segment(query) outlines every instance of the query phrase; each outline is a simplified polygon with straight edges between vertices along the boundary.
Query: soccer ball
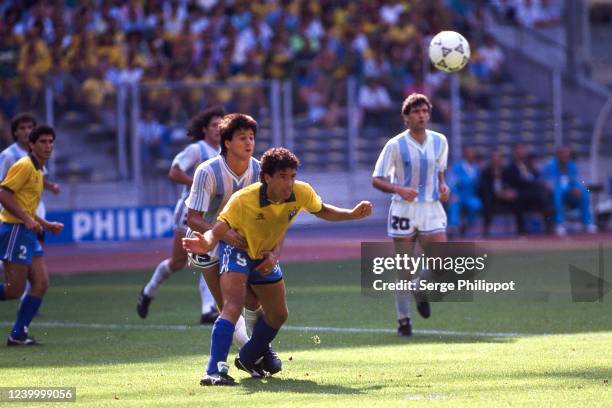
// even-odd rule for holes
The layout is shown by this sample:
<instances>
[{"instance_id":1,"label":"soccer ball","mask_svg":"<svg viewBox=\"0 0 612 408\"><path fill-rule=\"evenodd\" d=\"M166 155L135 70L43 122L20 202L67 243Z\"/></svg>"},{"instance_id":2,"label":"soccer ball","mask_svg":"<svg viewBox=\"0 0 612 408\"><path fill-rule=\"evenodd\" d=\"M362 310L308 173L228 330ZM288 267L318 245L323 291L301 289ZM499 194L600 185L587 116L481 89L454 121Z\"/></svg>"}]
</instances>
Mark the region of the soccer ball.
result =
<instances>
[{"instance_id":1,"label":"soccer ball","mask_svg":"<svg viewBox=\"0 0 612 408\"><path fill-rule=\"evenodd\" d=\"M432 38L429 47L429 57L434 66L439 69L446 72L455 72L463 68L469 60L470 56L470 46L466 39L459 33L452 31L442 31Z\"/></svg>"}]
</instances>

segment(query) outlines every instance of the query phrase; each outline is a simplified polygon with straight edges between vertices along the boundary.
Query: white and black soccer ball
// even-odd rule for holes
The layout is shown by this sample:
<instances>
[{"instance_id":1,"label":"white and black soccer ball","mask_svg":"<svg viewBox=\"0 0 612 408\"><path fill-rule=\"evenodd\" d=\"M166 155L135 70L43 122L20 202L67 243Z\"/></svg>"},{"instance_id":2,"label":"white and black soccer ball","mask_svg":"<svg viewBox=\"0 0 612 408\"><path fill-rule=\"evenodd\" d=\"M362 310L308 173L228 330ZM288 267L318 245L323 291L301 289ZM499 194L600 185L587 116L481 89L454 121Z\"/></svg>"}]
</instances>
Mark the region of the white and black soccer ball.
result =
<instances>
[{"instance_id":1,"label":"white and black soccer ball","mask_svg":"<svg viewBox=\"0 0 612 408\"><path fill-rule=\"evenodd\" d=\"M468 63L471 53L468 41L459 33L452 31L442 31L432 38L429 47L429 56L431 61L436 68L446 72L455 72L460 70Z\"/></svg>"}]
</instances>

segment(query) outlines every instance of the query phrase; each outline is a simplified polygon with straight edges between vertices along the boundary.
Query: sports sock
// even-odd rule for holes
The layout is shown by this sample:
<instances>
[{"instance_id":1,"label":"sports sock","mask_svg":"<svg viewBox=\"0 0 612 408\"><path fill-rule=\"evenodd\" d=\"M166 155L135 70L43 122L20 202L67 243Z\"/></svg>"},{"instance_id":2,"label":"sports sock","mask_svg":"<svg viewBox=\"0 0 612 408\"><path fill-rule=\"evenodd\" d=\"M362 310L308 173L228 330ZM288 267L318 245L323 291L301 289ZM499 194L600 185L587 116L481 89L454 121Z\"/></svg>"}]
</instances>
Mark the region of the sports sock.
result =
<instances>
[{"instance_id":1,"label":"sports sock","mask_svg":"<svg viewBox=\"0 0 612 408\"><path fill-rule=\"evenodd\" d=\"M200 272L199 287L200 294L201 300L201 313L204 314L210 313L213 309L216 310L216 304L212 295L210 291L202 274Z\"/></svg>"},{"instance_id":2,"label":"sports sock","mask_svg":"<svg viewBox=\"0 0 612 408\"><path fill-rule=\"evenodd\" d=\"M265 321L263 317L260 317L255 324L251 338L242 348L239 354L242 361L249 365L254 364L257 359L262 356L264 352L268 349L270 344L276 336L279 330L268 325Z\"/></svg>"},{"instance_id":3,"label":"sports sock","mask_svg":"<svg viewBox=\"0 0 612 408\"><path fill-rule=\"evenodd\" d=\"M235 325L226 319L218 318L214 324L211 337L210 359L209 360L207 370L207 374L218 373L218 362L227 362L227 359L231 345Z\"/></svg>"},{"instance_id":4,"label":"sports sock","mask_svg":"<svg viewBox=\"0 0 612 408\"><path fill-rule=\"evenodd\" d=\"M261 307L260 307L256 310L252 311L246 308L244 310L244 316L246 327L246 332L248 336L251 336L253 332L253 329L258 319L262 314L263 312Z\"/></svg>"},{"instance_id":5,"label":"sports sock","mask_svg":"<svg viewBox=\"0 0 612 408\"><path fill-rule=\"evenodd\" d=\"M166 259L159 264L156 268L150 280L147 284L144 289L144 294L151 297L155 295L156 291L161 284L171 276L173 272L169 268L169 261L170 260Z\"/></svg>"},{"instance_id":6,"label":"sports sock","mask_svg":"<svg viewBox=\"0 0 612 408\"><path fill-rule=\"evenodd\" d=\"M19 309L16 321L11 332L11 336L15 338L20 338L26 334L26 329L30 324L33 318L36 314L42 302L42 298L34 296L27 295L24 299Z\"/></svg>"},{"instance_id":7,"label":"sports sock","mask_svg":"<svg viewBox=\"0 0 612 408\"><path fill-rule=\"evenodd\" d=\"M247 343L249 339L245 325L245 318L242 316L240 316L235 325L233 336L233 344L239 349L243 347Z\"/></svg>"},{"instance_id":8,"label":"sports sock","mask_svg":"<svg viewBox=\"0 0 612 408\"><path fill-rule=\"evenodd\" d=\"M394 293L396 311L397 319L400 320L406 318L410 318L411 314L411 302L412 300L409 291L401 290L395 290Z\"/></svg>"},{"instance_id":9,"label":"sports sock","mask_svg":"<svg viewBox=\"0 0 612 408\"><path fill-rule=\"evenodd\" d=\"M5 293L4 284L0 284L0 301L2 301L6 300Z\"/></svg>"}]
</instances>

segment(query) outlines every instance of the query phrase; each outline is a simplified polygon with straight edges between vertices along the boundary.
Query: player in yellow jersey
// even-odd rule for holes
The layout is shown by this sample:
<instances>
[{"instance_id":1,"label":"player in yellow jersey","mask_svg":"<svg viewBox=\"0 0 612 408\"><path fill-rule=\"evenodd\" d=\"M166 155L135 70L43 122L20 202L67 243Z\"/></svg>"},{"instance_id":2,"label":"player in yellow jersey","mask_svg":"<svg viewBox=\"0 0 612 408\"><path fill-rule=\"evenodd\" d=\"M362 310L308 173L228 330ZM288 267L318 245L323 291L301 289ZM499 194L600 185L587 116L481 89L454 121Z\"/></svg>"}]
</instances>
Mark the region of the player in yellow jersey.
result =
<instances>
[{"instance_id":1,"label":"player in yellow jersey","mask_svg":"<svg viewBox=\"0 0 612 408\"><path fill-rule=\"evenodd\" d=\"M262 305L263 316L256 321L251 338L242 348L235 362L236 366L256 377L267 376L261 365L262 356L288 317L285 289L281 268L272 250L300 211L305 210L320 218L331 221L356 220L369 216L372 211L372 203L363 200L352 209L338 208L323 202L310 185L295 179L299 161L293 153L284 148L273 148L266 151L261 158L260 182L251 185L235 193L224 208L213 228L204 234L194 233L195 237L183 239L184 248L192 253L205 254L219 243L220 271L220 285L224 303L221 314L213 327L211 353L206 375L200 384L207 385L235 385L235 381L227 373L229 368L226 362L230 347L235 324L244 306L247 282L251 287ZM239 249L224 242L220 239L231 227L246 238L248 250Z\"/></svg>"},{"instance_id":2,"label":"player in yellow jersey","mask_svg":"<svg viewBox=\"0 0 612 408\"><path fill-rule=\"evenodd\" d=\"M49 126L38 126L29 135L30 154L16 162L9 170L7 175L0 185L0 203L3 207L0 213L0 254L4 263L5 284L0 286L0 300L7 300L19 298L23 292L26 279L30 279L31 287L21 303L16 321L7 340L7 345L37 345L37 341L28 336L28 328L40 305L48 287L48 275L44 261L42 247L37 238L37 233L47 230L53 233L60 233L64 225L57 222L49 222L35 214L42 195L43 187L43 167L50 158L55 138L55 131Z\"/></svg>"}]
</instances>

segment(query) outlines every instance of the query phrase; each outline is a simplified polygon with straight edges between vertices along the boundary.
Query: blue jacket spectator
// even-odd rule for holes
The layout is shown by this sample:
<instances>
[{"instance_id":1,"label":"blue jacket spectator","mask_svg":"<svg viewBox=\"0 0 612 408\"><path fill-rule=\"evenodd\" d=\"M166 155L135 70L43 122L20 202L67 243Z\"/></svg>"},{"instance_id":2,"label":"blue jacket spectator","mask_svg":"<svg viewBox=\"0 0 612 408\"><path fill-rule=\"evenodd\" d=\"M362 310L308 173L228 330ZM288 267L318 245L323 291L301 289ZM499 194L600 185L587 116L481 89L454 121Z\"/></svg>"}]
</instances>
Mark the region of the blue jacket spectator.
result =
<instances>
[{"instance_id":1,"label":"blue jacket spectator","mask_svg":"<svg viewBox=\"0 0 612 408\"><path fill-rule=\"evenodd\" d=\"M468 226L474 224L477 215L483 206L477 193L480 177L480 168L476 162L476 152L474 148L467 146L464 150L464 159L454 163L450 170L449 181L453 195L449 205L449 226L454 227L460 227L461 211L465 213Z\"/></svg>"},{"instance_id":2,"label":"blue jacket spectator","mask_svg":"<svg viewBox=\"0 0 612 408\"><path fill-rule=\"evenodd\" d=\"M545 167L543 171L543 177L552 193L554 212L555 230L558 235L566 235L566 229L564 225L565 217L565 207L567 206L579 208L581 215L581 220L587 232L594 233L597 229L593 222L593 217L590 199L590 195L583 183L579 180L577 167L575 162L571 158L571 152L569 148L565 147L560 147L557 152L557 157L552 159Z\"/></svg>"}]
</instances>

